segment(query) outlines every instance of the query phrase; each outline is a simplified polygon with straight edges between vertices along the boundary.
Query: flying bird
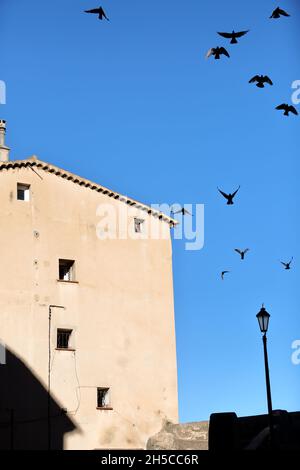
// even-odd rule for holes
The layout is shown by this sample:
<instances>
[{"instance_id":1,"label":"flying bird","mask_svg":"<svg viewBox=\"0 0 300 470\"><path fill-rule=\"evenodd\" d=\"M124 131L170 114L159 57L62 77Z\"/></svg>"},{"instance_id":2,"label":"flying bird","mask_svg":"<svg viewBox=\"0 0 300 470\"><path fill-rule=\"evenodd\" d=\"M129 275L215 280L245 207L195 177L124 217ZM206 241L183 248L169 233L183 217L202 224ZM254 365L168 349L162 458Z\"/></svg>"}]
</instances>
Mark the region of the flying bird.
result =
<instances>
[{"instance_id":1,"label":"flying bird","mask_svg":"<svg viewBox=\"0 0 300 470\"><path fill-rule=\"evenodd\" d=\"M261 75L256 75L250 79L249 82L249 83L253 83L257 82L256 85L256 86L260 88L264 88L265 85L263 84L268 83L269 85L273 85L273 83L271 79L267 76Z\"/></svg>"},{"instance_id":2,"label":"flying bird","mask_svg":"<svg viewBox=\"0 0 300 470\"><path fill-rule=\"evenodd\" d=\"M206 58L209 58L212 54L216 60L220 59L220 56L223 55L227 56L229 58L230 56L227 50L223 47L216 47L209 49L209 50L206 55Z\"/></svg>"},{"instance_id":3,"label":"flying bird","mask_svg":"<svg viewBox=\"0 0 300 470\"><path fill-rule=\"evenodd\" d=\"M183 207L184 208L182 208L179 210L175 212L172 210L170 211L174 214L182 214L183 216L186 215L192 215L188 210Z\"/></svg>"},{"instance_id":4,"label":"flying bird","mask_svg":"<svg viewBox=\"0 0 300 470\"><path fill-rule=\"evenodd\" d=\"M230 43L233 44L234 44L238 43L237 38L239 38L243 36L249 32L249 30L237 32L236 33L233 29L232 33L220 32L217 33L224 38L231 39Z\"/></svg>"},{"instance_id":5,"label":"flying bird","mask_svg":"<svg viewBox=\"0 0 300 470\"><path fill-rule=\"evenodd\" d=\"M288 117L290 112L296 115L298 115L298 112L294 106L290 105L284 103L276 107L277 110L284 110L284 115Z\"/></svg>"},{"instance_id":6,"label":"flying bird","mask_svg":"<svg viewBox=\"0 0 300 470\"><path fill-rule=\"evenodd\" d=\"M225 274L231 272L229 271L222 271L221 274L221 279L224 280L224 276Z\"/></svg>"},{"instance_id":7,"label":"flying bird","mask_svg":"<svg viewBox=\"0 0 300 470\"><path fill-rule=\"evenodd\" d=\"M292 269L290 267L291 262L292 264L293 258L293 256L290 261L288 263L282 262L281 263L284 267L284 269L288 270Z\"/></svg>"},{"instance_id":8,"label":"flying bird","mask_svg":"<svg viewBox=\"0 0 300 470\"><path fill-rule=\"evenodd\" d=\"M85 10L86 13L98 14L98 17L101 21L104 17L108 22L109 20L104 11L102 7L100 7L98 8L89 10Z\"/></svg>"},{"instance_id":9,"label":"flying bird","mask_svg":"<svg viewBox=\"0 0 300 470\"><path fill-rule=\"evenodd\" d=\"M278 7L272 12L272 16L271 14L270 18L277 19L281 17L282 16L288 17L290 16L287 12L283 10Z\"/></svg>"},{"instance_id":10,"label":"flying bird","mask_svg":"<svg viewBox=\"0 0 300 470\"><path fill-rule=\"evenodd\" d=\"M248 248L244 250L236 249L235 250L236 252L240 254L241 258L241 260L244 260L245 255L249 250L249 248Z\"/></svg>"},{"instance_id":11,"label":"flying bird","mask_svg":"<svg viewBox=\"0 0 300 470\"><path fill-rule=\"evenodd\" d=\"M230 194L232 193L227 194L219 189L220 188L217 188L220 193L227 199L227 205L232 205L234 204L233 200L238 191L239 191L240 187L240 185L237 190L234 193Z\"/></svg>"}]
</instances>

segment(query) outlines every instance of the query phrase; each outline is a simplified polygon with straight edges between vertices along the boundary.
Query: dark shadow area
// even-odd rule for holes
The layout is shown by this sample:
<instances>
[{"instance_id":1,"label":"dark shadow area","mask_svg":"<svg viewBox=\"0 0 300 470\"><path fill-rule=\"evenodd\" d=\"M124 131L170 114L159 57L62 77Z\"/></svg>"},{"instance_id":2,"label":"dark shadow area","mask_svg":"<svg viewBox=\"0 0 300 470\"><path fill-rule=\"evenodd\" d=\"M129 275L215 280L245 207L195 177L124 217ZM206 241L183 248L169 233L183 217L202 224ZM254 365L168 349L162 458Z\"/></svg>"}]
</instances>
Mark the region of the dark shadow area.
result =
<instances>
[{"instance_id":1,"label":"dark shadow area","mask_svg":"<svg viewBox=\"0 0 300 470\"><path fill-rule=\"evenodd\" d=\"M300 412L288 412L285 410L273 410L274 438L274 442L271 444L270 437L269 419L268 415L262 415L242 417L237 417L236 413L232 412L211 414L209 425L209 450L213 451L230 450L256 450L263 449L267 450L271 449L284 450L300 450Z\"/></svg>"},{"instance_id":2,"label":"dark shadow area","mask_svg":"<svg viewBox=\"0 0 300 470\"><path fill-rule=\"evenodd\" d=\"M0 366L0 450L46 450L50 448L53 450L59 450L63 449L64 434L73 431L76 427L72 420L64 413L60 405L50 396L50 427L48 416L48 394L45 388L24 362L10 351L6 349L6 364ZM49 427L51 438L49 447Z\"/></svg>"}]
</instances>

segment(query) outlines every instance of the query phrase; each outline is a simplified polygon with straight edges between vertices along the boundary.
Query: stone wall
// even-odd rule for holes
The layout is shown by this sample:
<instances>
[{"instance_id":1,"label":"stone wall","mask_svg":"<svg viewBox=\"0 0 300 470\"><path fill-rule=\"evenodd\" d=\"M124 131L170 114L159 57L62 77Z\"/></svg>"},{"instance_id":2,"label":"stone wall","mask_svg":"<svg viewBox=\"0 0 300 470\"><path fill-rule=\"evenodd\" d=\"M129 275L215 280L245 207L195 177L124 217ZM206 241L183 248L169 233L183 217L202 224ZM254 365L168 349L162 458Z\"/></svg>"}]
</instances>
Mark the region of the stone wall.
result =
<instances>
[{"instance_id":1,"label":"stone wall","mask_svg":"<svg viewBox=\"0 0 300 470\"><path fill-rule=\"evenodd\" d=\"M166 422L161 431L149 439L147 443L147 450L208 450L208 428L209 424L207 420L201 422L197 422L181 424L175 424L168 422Z\"/></svg>"}]
</instances>

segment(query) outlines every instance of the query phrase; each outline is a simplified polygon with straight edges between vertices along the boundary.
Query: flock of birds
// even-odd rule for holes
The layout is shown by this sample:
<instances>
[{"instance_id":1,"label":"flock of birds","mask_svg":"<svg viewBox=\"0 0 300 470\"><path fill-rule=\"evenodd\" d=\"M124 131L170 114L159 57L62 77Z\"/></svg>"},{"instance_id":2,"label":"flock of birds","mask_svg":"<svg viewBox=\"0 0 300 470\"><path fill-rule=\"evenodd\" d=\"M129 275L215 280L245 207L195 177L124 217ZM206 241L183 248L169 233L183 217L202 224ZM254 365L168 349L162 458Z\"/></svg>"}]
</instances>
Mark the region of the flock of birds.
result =
<instances>
[{"instance_id":1,"label":"flock of birds","mask_svg":"<svg viewBox=\"0 0 300 470\"><path fill-rule=\"evenodd\" d=\"M233 200L240 188L240 186L232 193L227 194L218 188L217 188L220 193L227 201L227 205L232 205L234 204ZM174 212L172 208L171 209L171 214L176 215L176 214L180 214L183 216L193 216L186 208L182 207L182 208ZM240 259L244 261L246 253L251 250L248 248L242 250L238 248L235 248L234 251L238 253L240 255ZM293 256L289 262L286 262L280 261L286 271L291 269L291 264L293 260ZM225 274L230 273L230 271L226 270L225 270L221 272L221 279L224 280Z\"/></svg>"},{"instance_id":2,"label":"flock of birds","mask_svg":"<svg viewBox=\"0 0 300 470\"><path fill-rule=\"evenodd\" d=\"M254 75L249 81L249 83L256 83L257 88L264 88L266 84L273 86L272 80L266 75ZM219 35L227 39L230 39L230 44L235 44L238 42L237 39L240 38L249 32L249 30L237 32L236 33L233 29L232 33L218 32ZM230 58L228 51L223 47L216 47L209 50L207 54L207 58L213 55L216 59L220 59L220 55L224 55ZM284 103L276 107L277 110L283 110L285 116L288 116L290 112L298 116L298 113L294 106ZM232 193L227 194L218 188L218 190L223 197L227 200L227 205L232 205L234 204L233 200L240 188L240 185L237 190ZM289 17L290 15L284 10L278 7L271 13L270 19L277 19L282 16ZM240 256L241 260L245 260L245 254L249 251L249 247L243 250L236 248L235 250ZM285 270L290 270L293 257L287 262L279 261L283 266ZM224 275L230 272L230 271L225 270L221 272L221 279L224 280Z\"/></svg>"},{"instance_id":3,"label":"flock of birds","mask_svg":"<svg viewBox=\"0 0 300 470\"><path fill-rule=\"evenodd\" d=\"M235 32L234 30L231 32L217 32L222 37L230 40L230 44L237 44L239 39L247 34L249 30ZM258 88L264 88L266 84L273 86L272 80L266 75L254 75L249 81L250 84L255 83ZM225 47L221 46L210 48L206 55L206 59L212 56L217 60L223 55L229 58L230 55ZM240 185L234 192L227 194L219 188L217 188L219 192L226 200L228 205L234 205L234 199L240 188ZM298 116L298 113L294 106L284 103L276 107L277 110L283 110L285 116L288 116L290 112ZM290 15L284 10L278 7L271 13L270 19L277 19L282 16L289 17ZM240 255L240 259L244 261L246 253L250 251L249 247L244 250L235 247L234 251ZM183 208L175 212L171 211L174 214L189 215L193 215L184 208ZM289 262L280 261L285 270L290 270L293 256ZM221 271L221 279L224 280L226 274L231 271L226 270Z\"/></svg>"},{"instance_id":4,"label":"flock of birds","mask_svg":"<svg viewBox=\"0 0 300 470\"><path fill-rule=\"evenodd\" d=\"M220 36L226 39L230 39L230 44L237 44L239 39L247 34L249 30L235 32L234 29L231 33L227 32L217 32ZM249 81L250 84L255 83L258 88L264 88L266 83L271 86L274 84L268 75L254 75ZM228 52L223 46L211 47L206 55L207 58L214 56L215 60L219 60L222 55L231 58ZM85 10L85 13L98 15L99 20L109 20L102 6L89 10ZM226 193L217 187L219 192L226 200L228 205L234 205L234 199L240 188L240 186L232 193ZM298 113L294 106L284 103L276 107L277 110L283 110L285 116L288 116L290 112L298 116ZM282 17L289 17L290 15L284 10L278 7L271 14L270 19L278 19ZM180 214L183 216L192 216L192 214L184 207L174 212L171 207L171 214ZM249 250L249 248L242 250L236 247L234 251L240 255L240 260L244 260L246 254ZM289 262L280 261L285 270L290 270L293 256ZM225 275L231 271L225 270L221 272L221 279L224 280Z\"/></svg>"},{"instance_id":5,"label":"flock of birds","mask_svg":"<svg viewBox=\"0 0 300 470\"><path fill-rule=\"evenodd\" d=\"M234 29L231 33L225 32L217 32L222 37L230 40L230 44L238 44L238 39L242 37L247 34L250 30L235 32ZM217 46L209 49L206 55L206 59L214 55L215 60L219 60L223 54L230 59L230 55L225 47L221 46ZM249 81L249 83L256 83L257 88L264 88L266 83L271 86L273 85L272 80L266 75L254 75ZM286 103L279 104L275 109L284 111L284 116L289 116L289 113L293 113L294 115L298 115L298 112L294 106ZM271 13L270 19L278 19L282 16L287 17L291 16L287 12L279 7L278 7Z\"/></svg>"},{"instance_id":6,"label":"flock of birds","mask_svg":"<svg viewBox=\"0 0 300 470\"><path fill-rule=\"evenodd\" d=\"M247 34L250 30L235 32L234 29L231 33L227 32L217 32L222 37L230 40L230 44L238 44L238 39L242 37ZM268 76L264 75L256 75L250 79L248 83L256 83L256 86L260 88L264 88L266 84L273 85L272 80ZM208 58L213 55L216 60L220 59L221 55L227 56L229 58L230 56L227 50L222 46L220 46L210 48L206 55L207 59ZM289 113L293 113L294 115L298 115L296 108L292 105L285 103L283 103L277 106L276 105L276 110L280 110L284 111L284 115L289 117ZM97 15L99 20L109 20L102 6L84 11L85 13ZM278 19L283 16L288 17L290 16L287 12L279 7L278 7L271 13L270 19Z\"/></svg>"}]
</instances>

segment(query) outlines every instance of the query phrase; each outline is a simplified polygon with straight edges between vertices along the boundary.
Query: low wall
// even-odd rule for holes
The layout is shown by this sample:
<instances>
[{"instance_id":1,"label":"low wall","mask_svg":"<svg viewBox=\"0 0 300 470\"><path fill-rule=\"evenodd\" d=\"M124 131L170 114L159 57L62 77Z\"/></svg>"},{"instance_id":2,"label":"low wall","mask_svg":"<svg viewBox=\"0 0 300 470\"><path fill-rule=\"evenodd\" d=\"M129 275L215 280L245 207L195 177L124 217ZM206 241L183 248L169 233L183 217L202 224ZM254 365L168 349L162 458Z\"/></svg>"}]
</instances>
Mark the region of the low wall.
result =
<instances>
[{"instance_id":1,"label":"low wall","mask_svg":"<svg viewBox=\"0 0 300 470\"><path fill-rule=\"evenodd\" d=\"M174 424L167 421L161 431L149 439L147 445L147 450L208 450L208 428L209 424L206 420L202 422L197 422L181 424Z\"/></svg>"}]
</instances>

